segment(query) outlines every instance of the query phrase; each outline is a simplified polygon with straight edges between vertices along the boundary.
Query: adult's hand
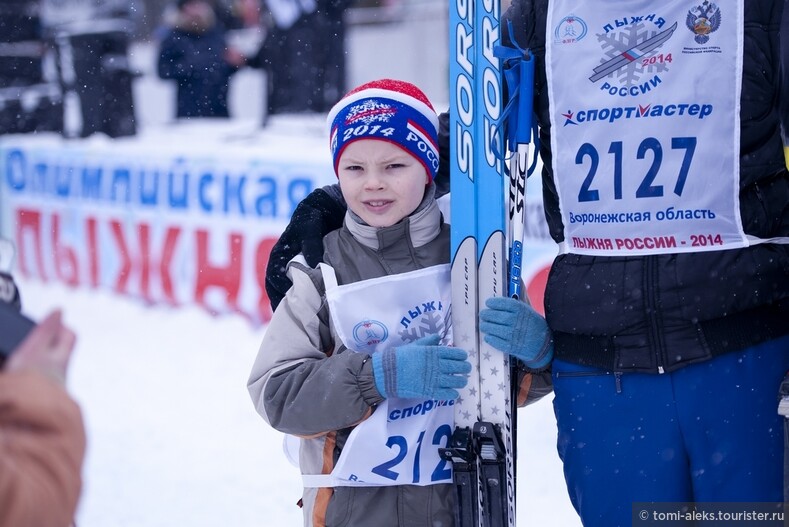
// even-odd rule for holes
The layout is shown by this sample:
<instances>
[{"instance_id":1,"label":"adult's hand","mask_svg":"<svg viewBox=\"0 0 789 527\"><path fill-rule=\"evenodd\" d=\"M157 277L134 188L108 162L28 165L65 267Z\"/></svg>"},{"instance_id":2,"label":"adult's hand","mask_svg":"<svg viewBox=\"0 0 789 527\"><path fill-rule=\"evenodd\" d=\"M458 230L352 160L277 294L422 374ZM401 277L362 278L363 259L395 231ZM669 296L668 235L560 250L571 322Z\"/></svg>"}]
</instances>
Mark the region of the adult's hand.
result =
<instances>
[{"instance_id":1,"label":"adult's hand","mask_svg":"<svg viewBox=\"0 0 789 527\"><path fill-rule=\"evenodd\" d=\"M320 188L313 191L297 205L288 225L279 239L272 249L266 270L265 288L274 311L292 284L286 273L287 263L301 252L311 267L315 267L323 259L323 237L330 232L342 226L346 210L345 204L342 199L337 186L328 189Z\"/></svg>"},{"instance_id":2,"label":"adult's hand","mask_svg":"<svg viewBox=\"0 0 789 527\"><path fill-rule=\"evenodd\" d=\"M554 349L552 336L544 318L526 303L516 299L505 297L492 297L486 300L486 308L479 312L480 330L483 334L485 341L497 349L521 360L527 367L538 370L548 367L553 357Z\"/></svg>"},{"instance_id":3,"label":"adult's hand","mask_svg":"<svg viewBox=\"0 0 789 527\"><path fill-rule=\"evenodd\" d=\"M3 368L10 372L15 371L34 370L56 379L64 384L70 359L76 340L76 334L63 324L61 310L56 310L50 314L32 330L11 355Z\"/></svg>"}]
</instances>

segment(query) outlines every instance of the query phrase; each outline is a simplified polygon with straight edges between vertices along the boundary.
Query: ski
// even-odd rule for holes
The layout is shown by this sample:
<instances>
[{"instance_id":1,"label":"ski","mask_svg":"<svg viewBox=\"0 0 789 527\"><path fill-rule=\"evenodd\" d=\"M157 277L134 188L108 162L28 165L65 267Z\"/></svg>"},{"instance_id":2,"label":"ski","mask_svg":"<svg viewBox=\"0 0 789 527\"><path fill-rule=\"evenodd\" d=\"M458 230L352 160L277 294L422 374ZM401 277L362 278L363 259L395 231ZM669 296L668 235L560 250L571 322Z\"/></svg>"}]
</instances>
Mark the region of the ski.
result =
<instances>
[{"instance_id":1,"label":"ski","mask_svg":"<svg viewBox=\"0 0 789 527\"><path fill-rule=\"evenodd\" d=\"M473 23L476 19L472 2L468 0L450 0L450 109L449 121L450 143L450 189L452 321L454 344L468 351L472 369L468 386L455 403L455 427L446 449L440 449L440 456L452 463L455 491L455 527L481 527L481 500L477 450L473 437L473 427L480 417L478 402L479 339L478 334L476 206L474 178L475 170L473 166L478 142L474 125L476 107L474 94L475 66L477 46Z\"/></svg>"},{"instance_id":2,"label":"ski","mask_svg":"<svg viewBox=\"0 0 789 527\"><path fill-rule=\"evenodd\" d=\"M452 460L456 493L456 527L502 527L515 525L515 460L513 446L511 382L509 358L480 339L478 324L479 305L489 297L507 294L505 238L505 183L502 155L503 142L497 128L503 109L503 98L500 61L493 52L499 40L500 5L496 0L471 1L453 0L450 4L450 135L451 182L450 202L452 267L452 320L455 345L467 350L473 368L468 384L455 404L455 429L448 445L441 453L443 459Z\"/></svg>"}]
</instances>

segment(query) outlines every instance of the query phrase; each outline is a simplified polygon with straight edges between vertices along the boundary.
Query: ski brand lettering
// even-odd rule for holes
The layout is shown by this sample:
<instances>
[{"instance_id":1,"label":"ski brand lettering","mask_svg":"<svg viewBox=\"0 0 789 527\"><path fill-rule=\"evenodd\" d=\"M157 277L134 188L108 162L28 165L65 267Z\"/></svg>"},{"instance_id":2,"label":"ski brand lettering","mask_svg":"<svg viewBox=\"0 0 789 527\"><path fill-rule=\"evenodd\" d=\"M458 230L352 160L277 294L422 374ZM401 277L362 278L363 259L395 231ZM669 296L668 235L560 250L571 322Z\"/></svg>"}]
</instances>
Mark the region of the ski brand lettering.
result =
<instances>
[{"instance_id":1,"label":"ski brand lettering","mask_svg":"<svg viewBox=\"0 0 789 527\"><path fill-rule=\"evenodd\" d=\"M442 459L451 462L457 503L455 522L456 527L502 527L515 525L514 468L511 431L509 362L505 355L481 341L477 329L479 305L487 297L506 294L504 222L505 208L502 150L503 142L497 123L502 113L501 65L494 51L500 41L499 4L496 0L451 0L450 5L450 110L451 240L452 321L454 344L468 351L472 370L468 385L462 390L455 406L455 427L448 446L439 450ZM480 433L479 426L484 423L487 433ZM498 372L498 378L487 374L492 371Z\"/></svg>"},{"instance_id":2,"label":"ski brand lettering","mask_svg":"<svg viewBox=\"0 0 789 527\"><path fill-rule=\"evenodd\" d=\"M454 91L451 95L454 102L452 107L453 111L458 113L459 119L455 121L456 128L451 135L452 141L450 148L461 172L465 174L469 179L473 180L474 175L471 169L474 158L474 141L471 129L475 109L474 92L472 85L474 73L471 53L475 44L475 39L473 31L473 9L474 3L470 0L458 0L450 4L451 16L455 38L451 48L454 56L454 61L452 69Z\"/></svg>"}]
</instances>

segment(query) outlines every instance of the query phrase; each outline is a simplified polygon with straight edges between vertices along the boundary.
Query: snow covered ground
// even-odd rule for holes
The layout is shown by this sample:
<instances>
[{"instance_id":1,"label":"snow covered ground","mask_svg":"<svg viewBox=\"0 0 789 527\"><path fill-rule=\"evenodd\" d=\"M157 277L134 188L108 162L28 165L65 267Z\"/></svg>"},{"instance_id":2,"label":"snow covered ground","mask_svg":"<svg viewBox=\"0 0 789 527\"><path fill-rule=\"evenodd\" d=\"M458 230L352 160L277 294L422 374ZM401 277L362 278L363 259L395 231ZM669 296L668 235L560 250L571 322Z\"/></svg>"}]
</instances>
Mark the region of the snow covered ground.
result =
<instances>
[{"instance_id":1,"label":"snow covered ground","mask_svg":"<svg viewBox=\"0 0 789 527\"><path fill-rule=\"evenodd\" d=\"M298 470L287 461L282 449L282 436L268 427L255 413L244 384L265 328L255 329L238 316L213 317L197 307L154 308L104 292L70 289L64 286L19 279L26 313L38 319L55 307L63 307L66 321L79 334L68 386L82 406L88 431L88 454L84 470L85 486L78 514L78 527L228 527L297 526L302 522L296 503L300 496ZM520 410L518 438L518 525L571 527L581 525L567 498L560 463L555 450L556 430L550 399Z\"/></svg>"},{"instance_id":2,"label":"snow covered ground","mask_svg":"<svg viewBox=\"0 0 789 527\"><path fill-rule=\"evenodd\" d=\"M301 514L295 503L301 495L298 470L288 463L282 449L282 436L268 427L255 413L244 384L265 328L256 328L238 316L213 317L196 306L155 307L109 293L19 278L25 312L38 319L55 307L63 307L67 324L76 330L78 338L68 386L83 408L88 434L88 453L84 471L85 485L77 517L78 527L231 527L300 526ZM519 413L518 448L518 525L575 527L581 525L569 502L556 449L556 428L550 397ZM137 81L146 103L140 107L143 129L162 125L172 113L169 101L173 88L149 77ZM250 92L259 93L260 73L248 71L236 79L233 107L244 108L245 117L260 115L262 101L251 103ZM136 58L144 63L151 57L144 49Z\"/></svg>"}]
</instances>

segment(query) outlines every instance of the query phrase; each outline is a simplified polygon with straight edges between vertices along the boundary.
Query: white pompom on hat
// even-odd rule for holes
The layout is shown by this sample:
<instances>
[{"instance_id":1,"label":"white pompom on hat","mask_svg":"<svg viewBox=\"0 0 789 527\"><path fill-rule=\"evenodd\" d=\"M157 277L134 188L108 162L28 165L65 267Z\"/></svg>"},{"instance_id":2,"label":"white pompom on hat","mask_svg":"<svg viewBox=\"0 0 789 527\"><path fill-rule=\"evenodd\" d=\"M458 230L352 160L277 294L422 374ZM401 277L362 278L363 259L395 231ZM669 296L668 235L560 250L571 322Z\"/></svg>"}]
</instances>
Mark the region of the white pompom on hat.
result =
<instances>
[{"instance_id":1,"label":"white pompom on hat","mask_svg":"<svg viewBox=\"0 0 789 527\"><path fill-rule=\"evenodd\" d=\"M335 173L344 148L354 141L360 139L375 139L388 141L402 148L422 163L430 177L434 178L437 173L439 165L438 148L438 117L435 110L426 95L416 86L408 82L391 79L381 79L363 84L346 94L330 111L327 118L330 137L330 145Z\"/></svg>"}]
</instances>

